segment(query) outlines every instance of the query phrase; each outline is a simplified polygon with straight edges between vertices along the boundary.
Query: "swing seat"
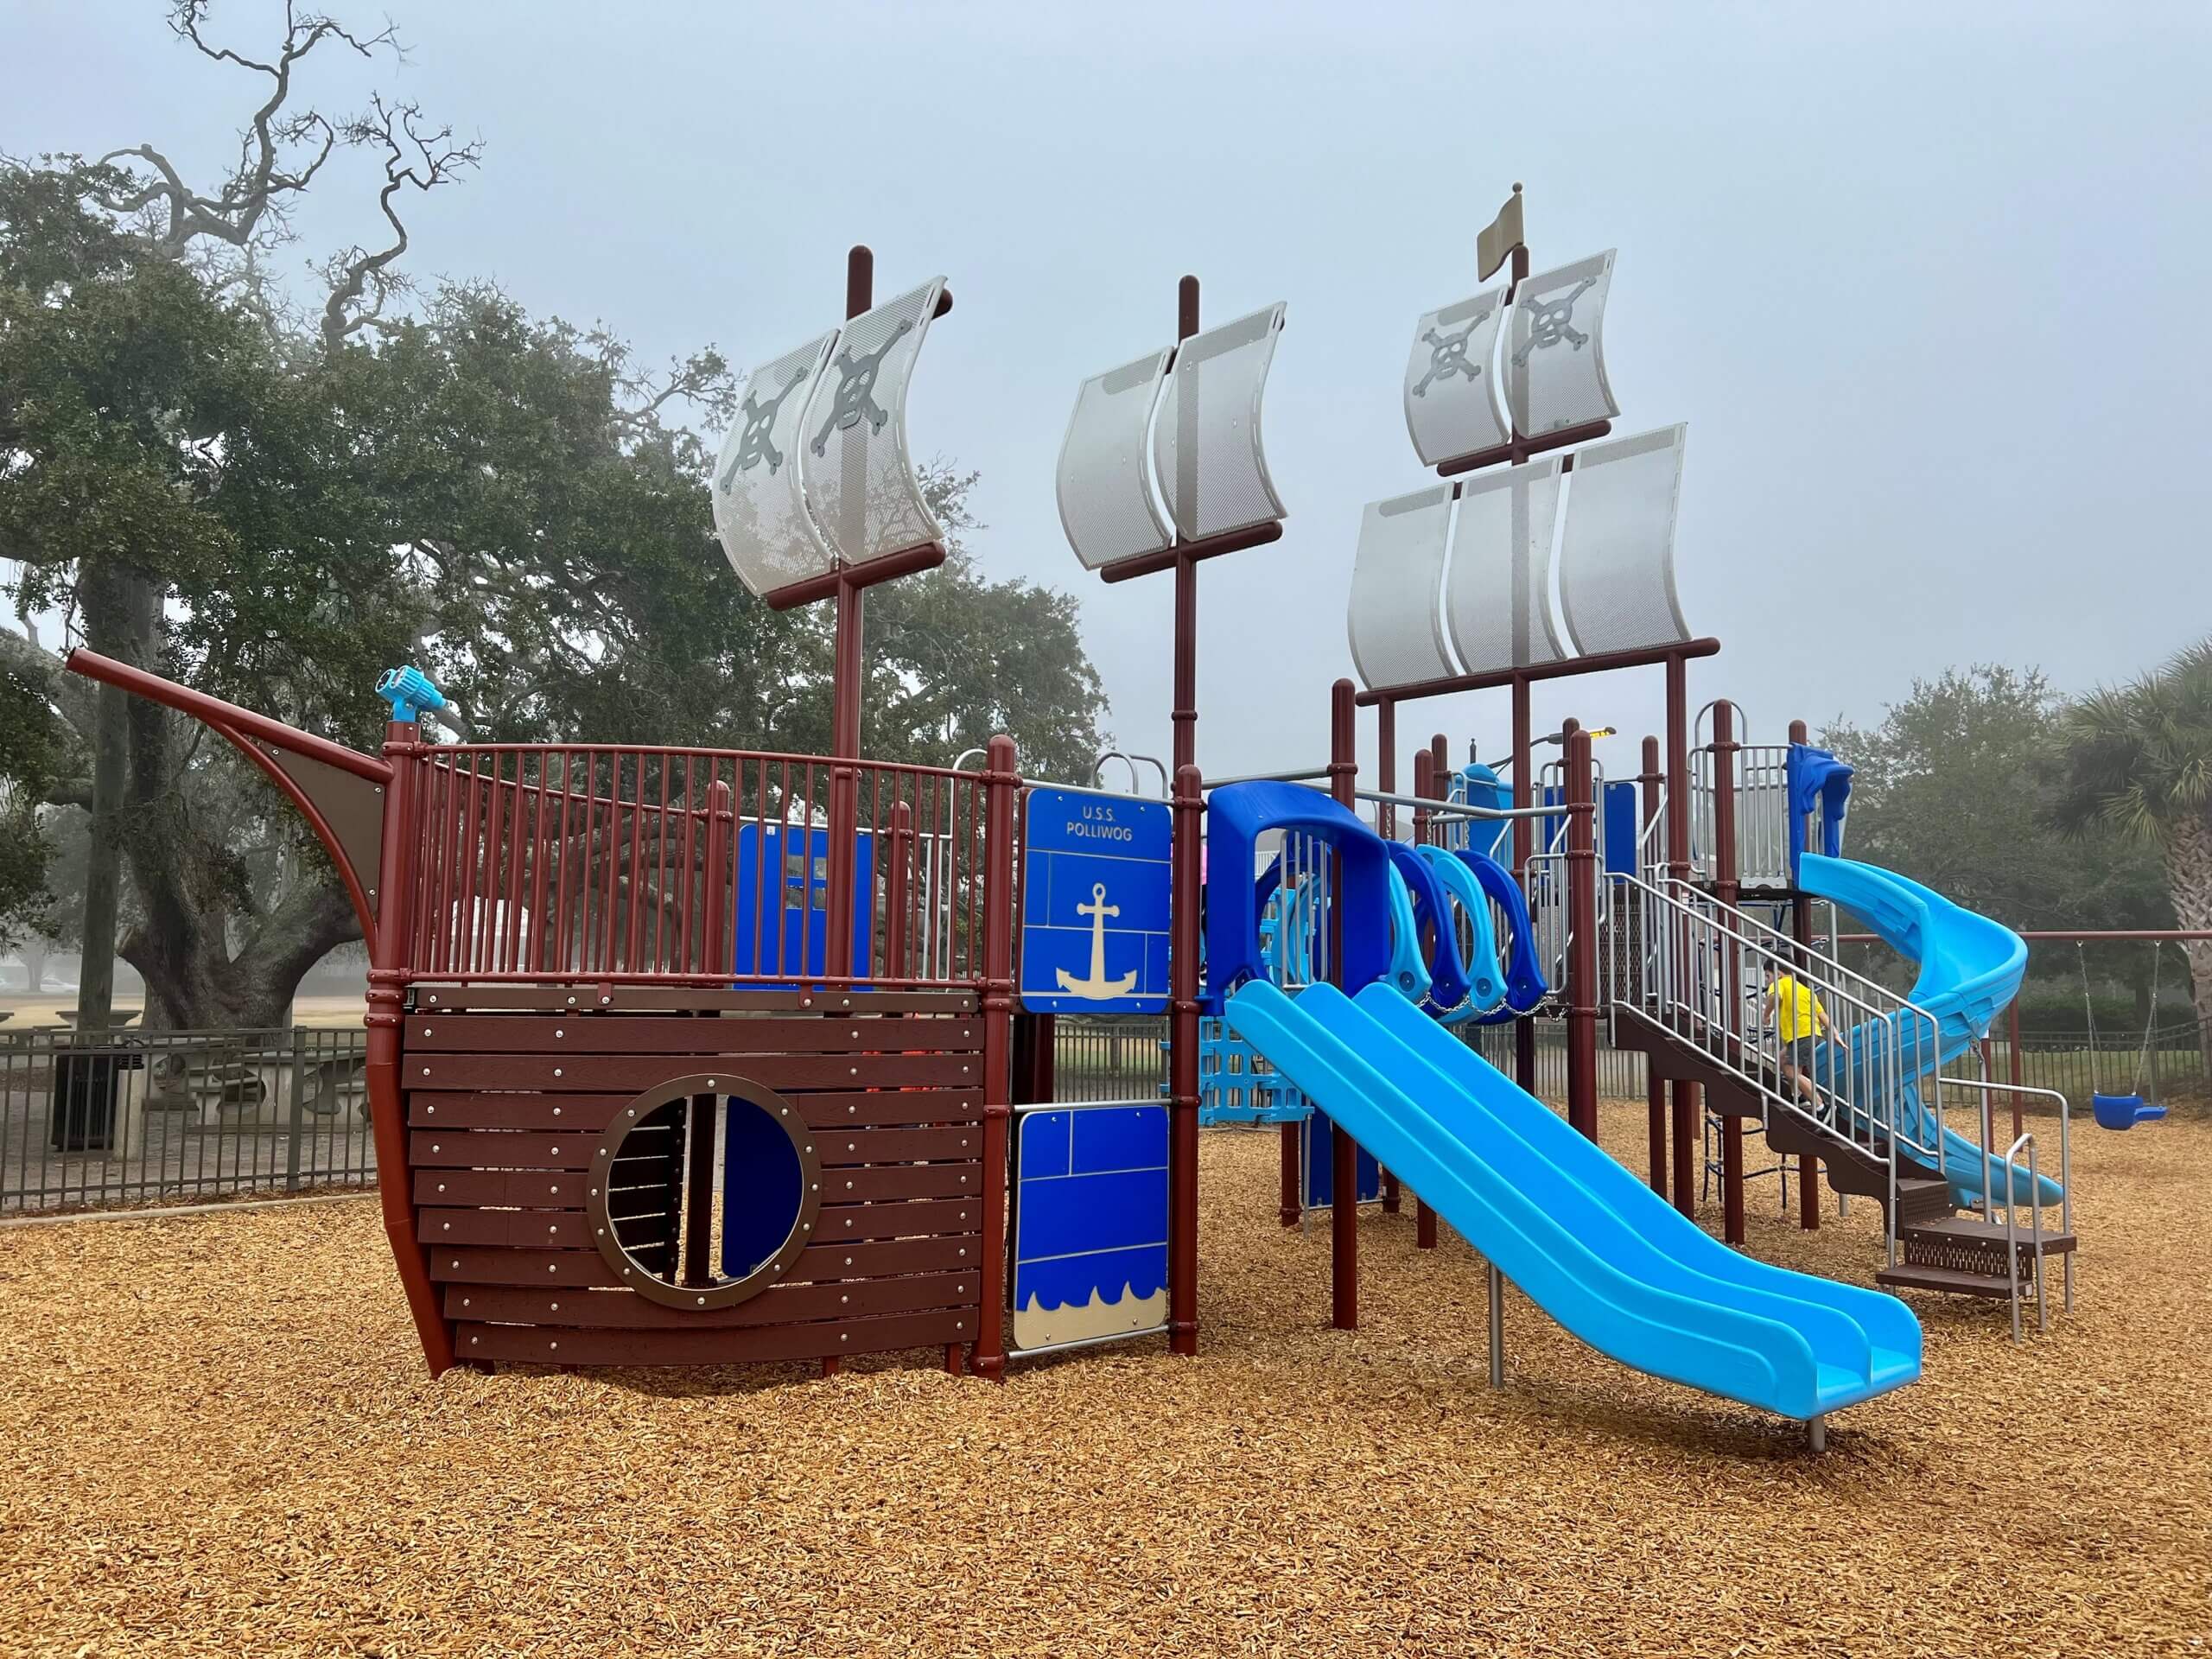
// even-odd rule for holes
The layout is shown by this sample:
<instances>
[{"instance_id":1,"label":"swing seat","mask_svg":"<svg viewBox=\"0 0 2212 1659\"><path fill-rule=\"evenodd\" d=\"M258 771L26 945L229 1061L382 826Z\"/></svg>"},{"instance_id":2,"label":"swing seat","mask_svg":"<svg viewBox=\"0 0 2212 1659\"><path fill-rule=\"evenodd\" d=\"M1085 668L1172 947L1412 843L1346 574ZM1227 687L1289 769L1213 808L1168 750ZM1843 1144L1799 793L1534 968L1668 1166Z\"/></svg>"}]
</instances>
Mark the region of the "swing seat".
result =
<instances>
[{"instance_id":1,"label":"swing seat","mask_svg":"<svg viewBox=\"0 0 2212 1659\"><path fill-rule=\"evenodd\" d=\"M2117 1096L2093 1093L2092 1101L2094 1120L2099 1126L2108 1130L2125 1131L2140 1123L2164 1118L2168 1115L2165 1105L2145 1103L2139 1095Z\"/></svg>"}]
</instances>

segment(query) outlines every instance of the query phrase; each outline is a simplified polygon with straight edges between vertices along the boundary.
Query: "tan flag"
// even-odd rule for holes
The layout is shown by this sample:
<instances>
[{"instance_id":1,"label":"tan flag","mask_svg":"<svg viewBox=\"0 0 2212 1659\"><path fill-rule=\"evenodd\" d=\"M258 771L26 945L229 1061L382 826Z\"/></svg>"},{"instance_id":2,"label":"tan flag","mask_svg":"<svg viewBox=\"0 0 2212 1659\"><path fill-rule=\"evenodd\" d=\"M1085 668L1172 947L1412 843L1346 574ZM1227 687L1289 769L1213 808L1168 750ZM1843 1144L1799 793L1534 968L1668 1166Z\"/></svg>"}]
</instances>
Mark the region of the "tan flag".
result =
<instances>
[{"instance_id":1,"label":"tan flag","mask_svg":"<svg viewBox=\"0 0 2212 1659\"><path fill-rule=\"evenodd\" d=\"M1478 280L1488 281L1515 248L1524 245L1522 184L1516 182L1512 194L1492 223L1478 235Z\"/></svg>"}]
</instances>

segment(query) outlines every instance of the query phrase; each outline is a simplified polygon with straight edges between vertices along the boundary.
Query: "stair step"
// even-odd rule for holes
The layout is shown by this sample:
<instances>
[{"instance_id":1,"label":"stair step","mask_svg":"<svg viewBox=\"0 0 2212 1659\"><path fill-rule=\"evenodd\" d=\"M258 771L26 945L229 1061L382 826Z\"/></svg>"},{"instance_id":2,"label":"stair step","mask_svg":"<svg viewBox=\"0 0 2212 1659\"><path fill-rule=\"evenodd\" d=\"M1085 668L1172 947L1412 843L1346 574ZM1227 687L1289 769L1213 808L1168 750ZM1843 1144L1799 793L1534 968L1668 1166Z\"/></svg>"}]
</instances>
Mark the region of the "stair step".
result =
<instances>
[{"instance_id":1,"label":"stair step","mask_svg":"<svg viewBox=\"0 0 2212 1659\"><path fill-rule=\"evenodd\" d=\"M1926 1222L1904 1222L1899 1229L1901 1237L1911 1236L1958 1240L1997 1247L2000 1251L2008 1241L2005 1226L1977 1217L1955 1216ZM2032 1243L2039 1245L2042 1255L2070 1253L2078 1248L2075 1234L2046 1229L2032 1237L2025 1227L2016 1228L2012 1236L2019 1248L2028 1249Z\"/></svg>"},{"instance_id":2,"label":"stair step","mask_svg":"<svg viewBox=\"0 0 2212 1659\"><path fill-rule=\"evenodd\" d=\"M1877 1284L1891 1288L1914 1288L2003 1300L2010 1299L2011 1288L2008 1280L2001 1274L1986 1274L1944 1268L1903 1265L1879 1270L1875 1276ZM2025 1282L2022 1287L2024 1294L2031 1287Z\"/></svg>"}]
</instances>

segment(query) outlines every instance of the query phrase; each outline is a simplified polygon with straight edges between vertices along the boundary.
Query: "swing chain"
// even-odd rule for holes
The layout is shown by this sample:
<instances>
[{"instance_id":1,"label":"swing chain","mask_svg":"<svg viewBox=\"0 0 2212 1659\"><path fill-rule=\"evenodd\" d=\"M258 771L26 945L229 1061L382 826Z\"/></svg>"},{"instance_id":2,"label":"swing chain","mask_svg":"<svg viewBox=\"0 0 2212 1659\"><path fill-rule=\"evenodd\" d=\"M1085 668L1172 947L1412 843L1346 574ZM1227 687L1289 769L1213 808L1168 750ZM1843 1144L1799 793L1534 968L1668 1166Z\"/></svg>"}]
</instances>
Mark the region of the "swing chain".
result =
<instances>
[{"instance_id":1,"label":"swing chain","mask_svg":"<svg viewBox=\"0 0 2212 1659\"><path fill-rule=\"evenodd\" d=\"M2140 1096L2149 1055L2155 1030L2161 981L2163 940L2154 942L2153 977L2145 1030L2138 1059L2132 1092Z\"/></svg>"},{"instance_id":2,"label":"swing chain","mask_svg":"<svg viewBox=\"0 0 2212 1659\"><path fill-rule=\"evenodd\" d=\"M2139 1046L2130 1093L2140 1097L2157 1019L2158 1000L2162 982L2163 940L2154 940L2153 976L2145 1029ZM2088 1028L2091 1091L2095 1095L2098 1052L2093 996L2086 964L2086 950L2082 941L2076 940L2077 961L2083 988L2085 1014Z\"/></svg>"}]
</instances>

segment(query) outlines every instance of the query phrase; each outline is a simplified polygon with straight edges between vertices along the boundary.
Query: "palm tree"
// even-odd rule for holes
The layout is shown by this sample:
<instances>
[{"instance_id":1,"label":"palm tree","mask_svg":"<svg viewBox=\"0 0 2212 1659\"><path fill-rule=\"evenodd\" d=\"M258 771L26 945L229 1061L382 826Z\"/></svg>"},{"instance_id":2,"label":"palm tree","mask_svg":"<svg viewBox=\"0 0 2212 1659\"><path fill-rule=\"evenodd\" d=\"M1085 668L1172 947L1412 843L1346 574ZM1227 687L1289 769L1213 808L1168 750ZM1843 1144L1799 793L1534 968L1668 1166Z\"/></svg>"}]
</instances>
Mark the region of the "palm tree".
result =
<instances>
[{"instance_id":1,"label":"palm tree","mask_svg":"<svg viewBox=\"0 0 2212 1659\"><path fill-rule=\"evenodd\" d=\"M2115 834L2157 844L2177 921L2183 929L2212 930L2212 637L2185 649L2158 670L2122 687L2100 689L2069 706L2059 718L2056 817L2062 829L2080 836ZM2212 1077L2212 941L2184 944L2208 1077Z\"/></svg>"}]
</instances>

